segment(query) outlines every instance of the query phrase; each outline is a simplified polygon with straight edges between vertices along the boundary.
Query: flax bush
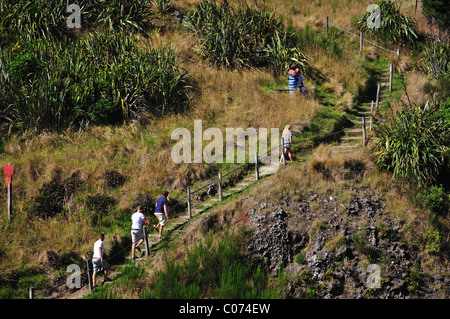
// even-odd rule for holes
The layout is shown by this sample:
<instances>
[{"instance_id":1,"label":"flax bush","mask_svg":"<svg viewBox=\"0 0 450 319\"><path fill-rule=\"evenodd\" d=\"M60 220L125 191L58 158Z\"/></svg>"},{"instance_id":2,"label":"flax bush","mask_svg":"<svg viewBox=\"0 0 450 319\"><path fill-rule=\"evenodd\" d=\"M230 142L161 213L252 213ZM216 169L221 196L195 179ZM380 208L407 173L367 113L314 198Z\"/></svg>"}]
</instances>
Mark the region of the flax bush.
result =
<instances>
[{"instance_id":1,"label":"flax bush","mask_svg":"<svg viewBox=\"0 0 450 319\"><path fill-rule=\"evenodd\" d=\"M244 67L266 67L270 69L276 74L286 72L289 66L293 61L297 62L304 71L308 66L306 57L296 47L294 33L286 31L281 17L277 17L263 9L256 9L248 6L235 8L225 3L218 5L212 0L206 0L196 5L195 10L189 13L186 20L187 27L197 33L199 40L198 50L201 57L217 67L223 67L231 69L238 69Z\"/></svg>"},{"instance_id":2,"label":"flax bush","mask_svg":"<svg viewBox=\"0 0 450 319\"><path fill-rule=\"evenodd\" d=\"M15 47L0 52L0 121L11 129L22 131L26 130L41 131L45 130L58 131L71 127L82 127L88 123L97 124L119 124L130 119L137 118L149 113L158 115L185 110L189 102L189 93L190 87L188 74L178 65L174 51L169 47L144 50L137 45L133 36L124 33L114 34L93 33L68 45L58 42L43 39L19 41Z\"/></svg>"},{"instance_id":3,"label":"flax bush","mask_svg":"<svg viewBox=\"0 0 450 319\"><path fill-rule=\"evenodd\" d=\"M43 38L55 40L66 40L70 38L74 39L76 30L67 27L67 18L72 14L67 12L67 7L71 4L75 4L79 5L81 12L81 26L84 31L96 28L100 28L115 32L126 30L136 32L144 32L151 27L151 21L154 14L152 0L110 0L106 1L98 0L18 0L14 1L0 1L0 24L1 36L5 36L4 41L11 41L23 38Z\"/></svg>"},{"instance_id":4,"label":"flax bush","mask_svg":"<svg viewBox=\"0 0 450 319\"><path fill-rule=\"evenodd\" d=\"M448 163L444 155L446 150L448 150L448 143L450 128L450 119L448 118L434 116L439 109L431 106L428 102L424 105L420 105L411 109L407 108L401 110L395 118L381 126L377 133L380 139L376 145L376 150L375 154L378 166L389 171L393 171L394 176L409 177L420 185L431 185L440 179L446 178L441 175L445 172L445 168Z\"/></svg>"},{"instance_id":5,"label":"flax bush","mask_svg":"<svg viewBox=\"0 0 450 319\"><path fill-rule=\"evenodd\" d=\"M414 19L406 15L400 13L400 6L393 2L383 0L376 3L380 8L380 28L370 28L367 23L370 16L371 18L373 13L367 12L358 20L357 25L362 32L369 34L377 35L381 39L389 39L395 43L410 44L414 44L419 38L416 29L416 23Z\"/></svg>"}]
</instances>

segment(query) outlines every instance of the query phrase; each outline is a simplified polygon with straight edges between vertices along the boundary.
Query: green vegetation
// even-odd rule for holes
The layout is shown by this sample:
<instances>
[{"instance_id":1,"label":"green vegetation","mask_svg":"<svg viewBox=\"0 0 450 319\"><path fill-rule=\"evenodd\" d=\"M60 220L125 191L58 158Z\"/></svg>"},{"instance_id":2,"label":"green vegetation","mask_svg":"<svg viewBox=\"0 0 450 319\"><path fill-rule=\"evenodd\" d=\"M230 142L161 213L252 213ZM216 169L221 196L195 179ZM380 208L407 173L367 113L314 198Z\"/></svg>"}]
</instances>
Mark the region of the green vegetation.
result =
<instances>
[{"instance_id":1,"label":"green vegetation","mask_svg":"<svg viewBox=\"0 0 450 319\"><path fill-rule=\"evenodd\" d=\"M368 34L373 34L377 36L377 39L387 39L392 41L395 43L412 44L418 40L418 36L414 19L407 15L400 13L400 5L393 2L384 0L376 3L380 9L380 28L373 28L369 27L367 21L372 16L372 12L367 12L358 20L357 25L360 30Z\"/></svg>"},{"instance_id":2,"label":"green vegetation","mask_svg":"<svg viewBox=\"0 0 450 319\"><path fill-rule=\"evenodd\" d=\"M206 60L219 67L226 67L232 69L246 67L268 67L277 75L285 73L293 61L297 62L304 73L308 66L306 57L295 46L294 39L294 33L286 31L281 18L269 13L263 9L257 9L247 6L234 8L226 3L217 5L215 0L208 0L197 4L195 9L189 16L187 20L190 28L197 33L200 41L200 54Z\"/></svg>"},{"instance_id":3,"label":"green vegetation","mask_svg":"<svg viewBox=\"0 0 450 319\"><path fill-rule=\"evenodd\" d=\"M30 1L20 0L18 1L3 1L0 5L0 27L2 44L11 43L21 38L32 39L42 38L51 41L69 41L76 38L76 30L67 27L67 10L68 4L78 4L82 13L82 28L91 30L99 28L107 30L110 32L119 32L124 30L133 32L144 32L148 30L151 25L151 19L153 15L152 0L125 0L95 1L75 0L70 2L58 0L38 1Z\"/></svg>"},{"instance_id":4,"label":"green vegetation","mask_svg":"<svg viewBox=\"0 0 450 319\"><path fill-rule=\"evenodd\" d=\"M426 46L424 51L422 52L421 57L417 64L418 64L418 69L425 73L430 75L435 78L438 78L442 76L448 76L450 69L450 44L448 43L431 42Z\"/></svg>"},{"instance_id":5,"label":"green vegetation","mask_svg":"<svg viewBox=\"0 0 450 319\"><path fill-rule=\"evenodd\" d=\"M234 164L175 164L170 161L171 131L182 126L192 131L193 120L202 119L205 127L281 128L291 123L295 141L309 140L293 146L295 170L281 169L275 180L262 179L243 192L231 196L188 224L203 223L203 218L229 204L211 228L215 232L203 233L203 227L183 229L183 238L177 238L178 232L170 233L146 261L137 266L130 263L118 267L127 251L113 264L120 273L112 283L99 288L87 298L284 298L288 275L272 276L261 260L248 254L244 237L227 236L239 229L234 220L244 209L234 202L245 196L262 198L266 203L284 203L286 196L298 200L314 192L333 196L338 210L349 204L358 186L385 191L387 206L381 239L390 241L400 235L407 244L412 243L430 259L427 271L447 257L442 253L448 251L449 165L449 115L448 44L424 41L410 12L401 12L397 5L382 0L382 28L373 35L378 43L393 48L404 43L399 60L368 45L359 53L357 40L331 27L327 35L322 27L326 16L333 11L332 22L349 29L367 8L367 1L355 1L345 10L337 10L338 1L307 2L297 6L281 1L258 3L237 1L182 1L152 0L72 1L82 7L82 30L70 29L66 27L66 2L17 0L0 2L0 157L2 162L15 164L13 220L0 215L0 298L26 298L30 285L41 292L66 279L65 267L71 263L84 264L99 231L107 234L106 251L111 257L129 244L130 215L141 204L145 215L152 219L155 200L162 190L168 189L172 217L186 214L185 190L188 185L193 189L234 168ZM391 62L395 64L394 93L383 101L369 139L369 147L337 153L331 144L339 142L339 133L327 139L314 139L349 127L356 120L357 108L374 96L374 89ZM294 256L302 298L319 298L324 290L307 267L308 245ZM286 70L293 60L299 63L311 96L292 96L271 89L287 87ZM380 262L388 268L390 256L367 243L365 232L354 232L352 238L364 261ZM326 240L324 247L334 253L347 242L343 234ZM249 166L226 179L227 188L255 168ZM411 290L419 289L420 273L410 272L407 282ZM321 232L329 228L328 216L322 216L314 225L313 231ZM387 217L401 221L400 233L392 229ZM411 96L412 103L403 103L402 84ZM55 252L53 263L41 256L50 249ZM5 192L0 192L0 210L6 211ZM373 165L370 156L374 144L378 166ZM324 276L332 285L333 268ZM321 204L315 201L310 207L315 213ZM350 260L345 257L341 263L346 269ZM394 177L409 177L410 184L401 178L390 180ZM367 13L359 23L364 28Z\"/></svg>"},{"instance_id":6,"label":"green vegetation","mask_svg":"<svg viewBox=\"0 0 450 319\"><path fill-rule=\"evenodd\" d=\"M434 23L442 30L449 30L450 26L450 3L445 0L422 0L422 10L427 19L429 23Z\"/></svg>"},{"instance_id":7,"label":"green vegetation","mask_svg":"<svg viewBox=\"0 0 450 319\"><path fill-rule=\"evenodd\" d=\"M412 109L406 108L400 111L396 118L392 122L388 122L380 127L378 134L380 138L376 146L378 151L374 154L377 158L377 164L382 168L392 171L394 176L410 177L420 185L429 185L443 178L442 174L447 164L444 154L448 147L447 145L450 123L450 119L441 118L437 119L432 117L435 108L426 103L425 105L416 107Z\"/></svg>"},{"instance_id":8,"label":"green vegetation","mask_svg":"<svg viewBox=\"0 0 450 319\"><path fill-rule=\"evenodd\" d=\"M67 46L60 43L41 40L20 43L12 49L1 51L0 60L0 109L2 117L7 122L10 131L19 131L27 130L39 132L46 130L60 131L72 127L83 127L86 123L99 124L118 124L130 119L140 118L149 114L158 115L185 110L189 102L189 94L190 86L187 73L181 70L177 63L174 51L170 48L153 48L146 52L136 45L134 37L122 34L91 34L87 38L78 40Z\"/></svg>"},{"instance_id":9,"label":"green vegetation","mask_svg":"<svg viewBox=\"0 0 450 319\"><path fill-rule=\"evenodd\" d=\"M256 262L235 243L228 239L221 239L216 245L211 237L206 237L205 242L188 249L186 259L176 262L168 257L164 262L165 268L157 272L150 287L140 294L140 298L176 298L188 299L207 298L236 298L241 299L248 298L252 299L259 298L279 298L279 292L268 285L267 276L264 266Z\"/></svg>"}]
</instances>

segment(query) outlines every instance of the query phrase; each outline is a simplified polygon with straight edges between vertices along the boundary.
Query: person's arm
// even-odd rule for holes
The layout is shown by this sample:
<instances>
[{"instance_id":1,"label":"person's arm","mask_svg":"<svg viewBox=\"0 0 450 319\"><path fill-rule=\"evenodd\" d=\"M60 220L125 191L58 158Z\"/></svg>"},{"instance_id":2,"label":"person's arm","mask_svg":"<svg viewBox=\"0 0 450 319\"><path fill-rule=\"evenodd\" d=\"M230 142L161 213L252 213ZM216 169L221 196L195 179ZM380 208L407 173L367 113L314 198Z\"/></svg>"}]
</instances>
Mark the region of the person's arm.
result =
<instances>
[{"instance_id":1,"label":"person's arm","mask_svg":"<svg viewBox=\"0 0 450 319\"><path fill-rule=\"evenodd\" d=\"M102 249L99 245L98 249L101 260L101 262L103 262L103 258Z\"/></svg>"},{"instance_id":2,"label":"person's arm","mask_svg":"<svg viewBox=\"0 0 450 319\"><path fill-rule=\"evenodd\" d=\"M143 221L150 226L151 225L149 220L148 220L145 218L143 218Z\"/></svg>"},{"instance_id":3,"label":"person's arm","mask_svg":"<svg viewBox=\"0 0 450 319\"><path fill-rule=\"evenodd\" d=\"M167 206L168 205L164 204L164 210L166 218L168 219L168 211Z\"/></svg>"}]
</instances>

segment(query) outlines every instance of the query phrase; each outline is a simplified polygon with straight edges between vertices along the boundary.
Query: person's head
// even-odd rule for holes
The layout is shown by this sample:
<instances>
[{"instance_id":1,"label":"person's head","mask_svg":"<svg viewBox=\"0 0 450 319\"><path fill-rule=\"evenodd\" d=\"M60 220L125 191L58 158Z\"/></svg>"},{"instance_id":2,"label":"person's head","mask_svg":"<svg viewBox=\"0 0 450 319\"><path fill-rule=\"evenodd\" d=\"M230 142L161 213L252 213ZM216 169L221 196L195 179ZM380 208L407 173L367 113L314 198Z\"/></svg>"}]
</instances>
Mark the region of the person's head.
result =
<instances>
[{"instance_id":1,"label":"person's head","mask_svg":"<svg viewBox=\"0 0 450 319\"><path fill-rule=\"evenodd\" d=\"M105 236L102 232L99 236L99 238L102 242L104 240Z\"/></svg>"},{"instance_id":2,"label":"person's head","mask_svg":"<svg viewBox=\"0 0 450 319\"><path fill-rule=\"evenodd\" d=\"M167 198L169 193L170 192L167 191L163 192L163 196Z\"/></svg>"},{"instance_id":3,"label":"person's head","mask_svg":"<svg viewBox=\"0 0 450 319\"><path fill-rule=\"evenodd\" d=\"M293 70L297 69L298 67L299 66L295 63L293 63L292 65L291 63L290 69Z\"/></svg>"},{"instance_id":4,"label":"person's head","mask_svg":"<svg viewBox=\"0 0 450 319\"><path fill-rule=\"evenodd\" d=\"M283 131L283 134L287 134L290 130L290 125L286 125Z\"/></svg>"},{"instance_id":5,"label":"person's head","mask_svg":"<svg viewBox=\"0 0 450 319\"><path fill-rule=\"evenodd\" d=\"M137 209L138 212L141 212L142 211L142 207L140 206L138 206Z\"/></svg>"}]
</instances>

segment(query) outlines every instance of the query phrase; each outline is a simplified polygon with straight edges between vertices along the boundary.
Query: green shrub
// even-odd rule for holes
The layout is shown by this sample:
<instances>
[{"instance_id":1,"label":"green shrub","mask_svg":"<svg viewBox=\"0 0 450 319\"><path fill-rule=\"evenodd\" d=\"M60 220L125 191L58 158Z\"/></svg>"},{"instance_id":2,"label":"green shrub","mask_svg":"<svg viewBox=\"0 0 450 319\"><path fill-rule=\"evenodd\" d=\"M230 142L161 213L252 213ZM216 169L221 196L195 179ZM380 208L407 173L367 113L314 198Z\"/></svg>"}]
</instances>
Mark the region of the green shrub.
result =
<instances>
[{"instance_id":1,"label":"green shrub","mask_svg":"<svg viewBox=\"0 0 450 319\"><path fill-rule=\"evenodd\" d=\"M7 64L6 69L12 81L31 81L35 78L37 73L41 71L44 65L42 61L38 60L34 54L29 53L25 54L19 56L12 60Z\"/></svg>"},{"instance_id":2,"label":"green shrub","mask_svg":"<svg viewBox=\"0 0 450 319\"><path fill-rule=\"evenodd\" d=\"M415 199L416 203L430 208L434 212L440 215L444 215L448 212L450 205L450 199L449 194L446 193L442 185L434 185L429 188L426 188L420 191Z\"/></svg>"},{"instance_id":3,"label":"green shrub","mask_svg":"<svg viewBox=\"0 0 450 319\"><path fill-rule=\"evenodd\" d=\"M441 233L437 230L431 231L433 230L428 230L423 236L424 240L426 240L427 244L425 248L428 254L440 253L442 242L442 237Z\"/></svg>"},{"instance_id":4,"label":"green shrub","mask_svg":"<svg viewBox=\"0 0 450 319\"><path fill-rule=\"evenodd\" d=\"M443 76L449 77L448 76L450 69L450 43L441 43L433 41L427 44L421 54L419 59L417 63L417 68L421 71L437 79Z\"/></svg>"},{"instance_id":5,"label":"green shrub","mask_svg":"<svg viewBox=\"0 0 450 319\"><path fill-rule=\"evenodd\" d=\"M306 258L305 254L301 253L299 253L296 257L295 259L298 264L305 264L306 262Z\"/></svg>"},{"instance_id":6,"label":"green shrub","mask_svg":"<svg viewBox=\"0 0 450 319\"><path fill-rule=\"evenodd\" d=\"M203 58L218 67L223 67L234 69L245 67L268 67L276 74L284 73L292 62L296 61L304 71L307 67L307 60L296 46L294 33L286 31L281 18L267 12L263 9L258 10L247 6L235 8L227 3L218 6L214 0L206 0L195 5L195 10L187 15L186 25L199 36L199 52Z\"/></svg>"},{"instance_id":7,"label":"green shrub","mask_svg":"<svg viewBox=\"0 0 450 319\"><path fill-rule=\"evenodd\" d=\"M98 1L76 0L71 1L51 0L42 1L40 0L17 0L15 1L2 1L0 4L0 30L4 33L11 34L8 38L9 43L22 38L33 39L42 38L61 41L71 40L75 39L75 29L68 28L67 23L67 19L70 14L66 12L68 4L76 4L80 6L81 12L81 26L83 30L102 29L114 32L119 32L124 30L136 32L144 32L151 27L151 20L154 14L151 0L120 0Z\"/></svg>"},{"instance_id":8,"label":"green shrub","mask_svg":"<svg viewBox=\"0 0 450 319\"><path fill-rule=\"evenodd\" d=\"M64 213L64 202L77 192L83 187L84 183L80 178L79 173L75 173L63 181L57 176L49 182L44 183L38 191L38 194L34 201L30 210L31 214L34 216L45 219L53 217L60 213Z\"/></svg>"},{"instance_id":9,"label":"green shrub","mask_svg":"<svg viewBox=\"0 0 450 319\"><path fill-rule=\"evenodd\" d=\"M358 20L357 25L359 29L367 34L373 34L378 36L383 39L387 38L391 40L395 43L412 44L419 39L416 30L416 23L414 19L406 15L400 14L400 6L393 2L383 0L376 3L380 8L380 28L370 28L367 23L368 18L373 14L371 12L367 12Z\"/></svg>"},{"instance_id":10,"label":"green shrub","mask_svg":"<svg viewBox=\"0 0 450 319\"><path fill-rule=\"evenodd\" d=\"M32 215L45 219L53 217L58 214L63 212L64 199L65 195L65 191L64 184L56 179L49 182L43 184L43 186L38 190L39 194L35 199L31 211Z\"/></svg>"},{"instance_id":11,"label":"green shrub","mask_svg":"<svg viewBox=\"0 0 450 319\"><path fill-rule=\"evenodd\" d=\"M355 248L361 253L365 253L366 251L366 237L365 232L363 229L352 234L353 241L355 245Z\"/></svg>"},{"instance_id":12,"label":"green shrub","mask_svg":"<svg viewBox=\"0 0 450 319\"><path fill-rule=\"evenodd\" d=\"M152 49L145 51L135 44L135 40L132 36L124 34L91 34L85 38L75 41L70 45L40 40L19 42L15 48L4 50L0 53L0 120L5 121L11 129L19 131L27 129L39 132L45 130L60 131L70 127L82 127L88 123L97 124L120 124L127 120L140 118L150 113L156 116L164 114L184 111L189 104L189 92L191 88L188 75L178 65L174 51L170 48ZM35 57L37 61L47 61L38 74L34 73L32 82L21 76L11 76L9 71L18 69L12 74L23 74L18 71L33 66L33 63L22 63L23 68L6 67L15 63L20 56ZM33 61L29 58L25 61Z\"/></svg>"},{"instance_id":13,"label":"green shrub","mask_svg":"<svg viewBox=\"0 0 450 319\"><path fill-rule=\"evenodd\" d=\"M375 147L376 151L374 154L377 160L377 164L380 168L392 171L394 176L410 177L420 185L431 185L441 177L445 161L444 153L448 147L444 142L448 139L450 123L448 119L432 117L438 108L431 107L428 102L424 105L418 106L411 109L407 108L401 110L395 118L378 127L377 133L379 140Z\"/></svg>"},{"instance_id":14,"label":"green shrub","mask_svg":"<svg viewBox=\"0 0 450 319\"><path fill-rule=\"evenodd\" d=\"M107 170L104 174L103 176L106 182L107 187L112 188L117 188L123 185L126 181L126 177L124 176L120 173L116 171L112 170Z\"/></svg>"},{"instance_id":15,"label":"green shrub","mask_svg":"<svg viewBox=\"0 0 450 319\"><path fill-rule=\"evenodd\" d=\"M422 11L429 23L435 22L438 27L442 30L449 30L450 26L450 2L445 0L422 0Z\"/></svg>"},{"instance_id":16,"label":"green shrub","mask_svg":"<svg viewBox=\"0 0 450 319\"><path fill-rule=\"evenodd\" d=\"M139 205L142 209L142 213L147 217L147 219L154 213L156 200L150 195L146 193L142 193L144 194L139 194L136 198L133 203L133 208L135 211Z\"/></svg>"},{"instance_id":17,"label":"green shrub","mask_svg":"<svg viewBox=\"0 0 450 319\"><path fill-rule=\"evenodd\" d=\"M86 206L89 210L98 212L105 213L111 208L115 206L117 202L114 198L106 195L101 194L97 194L95 195L90 196L92 195L87 196L85 204Z\"/></svg>"}]
</instances>

